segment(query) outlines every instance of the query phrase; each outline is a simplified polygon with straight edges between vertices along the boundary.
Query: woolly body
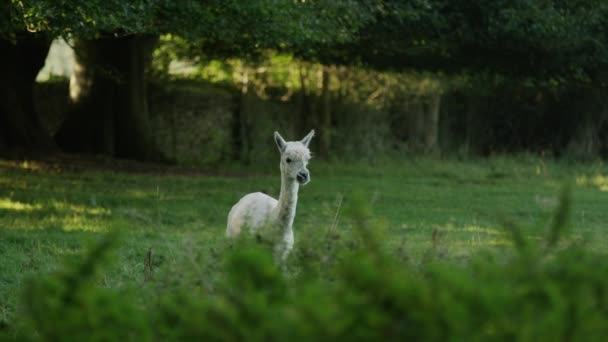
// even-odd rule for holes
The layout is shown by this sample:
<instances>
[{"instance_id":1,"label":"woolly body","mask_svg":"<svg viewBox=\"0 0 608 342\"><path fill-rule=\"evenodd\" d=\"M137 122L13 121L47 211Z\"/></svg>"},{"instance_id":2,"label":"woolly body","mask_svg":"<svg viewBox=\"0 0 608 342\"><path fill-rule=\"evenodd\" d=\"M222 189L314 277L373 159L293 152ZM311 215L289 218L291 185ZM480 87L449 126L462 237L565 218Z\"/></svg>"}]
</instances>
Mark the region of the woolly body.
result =
<instances>
[{"instance_id":1,"label":"woolly body","mask_svg":"<svg viewBox=\"0 0 608 342\"><path fill-rule=\"evenodd\" d=\"M314 134L313 130L301 141L287 142L275 131L275 140L281 154L280 168L281 172L281 190L278 200L261 192L251 193L240 199L232 208L229 213L226 234L229 238L240 235L243 229L248 228L253 234L263 228L276 228L275 245L275 251L281 259L285 259L293 247L294 242L293 223L295 218L298 196L299 186L307 184L310 179L310 174L306 167L311 156L308 146Z\"/></svg>"}]
</instances>

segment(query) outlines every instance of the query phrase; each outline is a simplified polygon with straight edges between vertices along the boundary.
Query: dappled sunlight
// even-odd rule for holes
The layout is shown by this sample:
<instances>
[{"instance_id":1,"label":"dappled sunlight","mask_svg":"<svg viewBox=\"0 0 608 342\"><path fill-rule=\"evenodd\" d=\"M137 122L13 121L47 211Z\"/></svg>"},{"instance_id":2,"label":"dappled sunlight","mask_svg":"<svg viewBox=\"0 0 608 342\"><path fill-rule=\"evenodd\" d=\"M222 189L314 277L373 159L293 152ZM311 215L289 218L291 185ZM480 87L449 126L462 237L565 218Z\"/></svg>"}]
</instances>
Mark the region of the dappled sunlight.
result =
<instances>
[{"instance_id":1,"label":"dappled sunlight","mask_svg":"<svg viewBox=\"0 0 608 342\"><path fill-rule=\"evenodd\" d=\"M108 209L99 207L92 207L70 203L66 202L54 201L50 203L50 207L58 211L63 211L71 213L80 214L99 216L102 215L108 215L112 212Z\"/></svg>"},{"instance_id":2,"label":"dappled sunlight","mask_svg":"<svg viewBox=\"0 0 608 342\"><path fill-rule=\"evenodd\" d=\"M479 236L475 236L477 237L470 237L472 238L468 241L468 244L475 246L507 246L512 245L512 241L511 239L506 237L502 238L494 238L490 239L486 238L482 238Z\"/></svg>"},{"instance_id":3,"label":"dappled sunlight","mask_svg":"<svg viewBox=\"0 0 608 342\"><path fill-rule=\"evenodd\" d=\"M608 192L608 175L604 176L605 175L596 175L591 177L585 176L580 176L576 178L576 185L590 186L594 187L603 192Z\"/></svg>"},{"instance_id":4,"label":"dappled sunlight","mask_svg":"<svg viewBox=\"0 0 608 342\"><path fill-rule=\"evenodd\" d=\"M2 227L3 229L36 230L57 229L67 231L81 231L98 232L107 231L108 222L105 219L111 215L111 210L99 207L93 207L61 201L51 201L44 203L31 204L18 201L8 198L0 198L0 210L5 210L10 212L6 214Z\"/></svg>"},{"instance_id":5,"label":"dappled sunlight","mask_svg":"<svg viewBox=\"0 0 608 342\"><path fill-rule=\"evenodd\" d=\"M24 212L31 212L37 210L39 210L43 207L39 204L30 204L12 200L8 198L0 198L0 210L10 210Z\"/></svg>"},{"instance_id":6,"label":"dappled sunlight","mask_svg":"<svg viewBox=\"0 0 608 342\"><path fill-rule=\"evenodd\" d=\"M133 189L125 191L126 196L137 199L144 199L148 197L149 196L147 192L140 190Z\"/></svg>"},{"instance_id":7,"label":"dappled sunlight","mask_svg":"<svg viewBox=\"0 0 608 342\"><path fill-rule=\"evenodd\" d=\"M95 218L88 217L83 215L72 215L68 216L48 215L43 218L33 221L29 218L24 216L14 217L9 221L4 223L0 228L1 229L28 231L46 230L75 231L98 232L108 232L109 223Z\"/></svg>"},{"instance_id":8,"label":"dappled sunlight","mask_svg":"<svg viewBox=\"0 0 608 342\"><path fill-rule=\"evenodd\" d=\"M473 224L461 226L456 226L452 224L447 225L436 228L435 239L437 244L447 243L453 249L459 250L464 248L465 254L470 254L476 248L504 246L511 245L512 243L509 235L503 230L492 227L487 227Z\"/></svg>"},{"instance_id":9,"label":"dappled sunlight","mask_svg":"<svg viewBox=\"0 0 608 342\"><path fill-rule=\"evenodd\" d=\"M38 171L47 168L46 164L42 162L25 160L16 161L14 160L0 160L0 167L7 167L27 170L34 171Z\"/></svg>"},{"instance_id":10,"label":"dappled sunlight","mask_svg":"<svg viewBox=\"0 0 608 342\"><path fill-rule=\"evenodd\" d=\"M108 230L105 224L97 220L92 220L82 216L78 215L74 215L56 219L64 231L76 231L99 232L107 232Z\"/></svg>"},{"instance_id":11,"label":"dappled sunlight","mask_svg":"<svg viewBox=\"0 0 608 342\"><path fill-rule=\"evenodd\" d=\"M91 215L95 216L108 215L112 212L108 209L99 207L90 207L66 202L54 201L47 205L43 205L39 203L35 204L31 204L18 201L7 198L0 198L0 209L26 212L30 212L38 210L44 210L53 209L54 211L78 214Z\"/></svg>"},{"instance_id":12,"label":"dappled sunlight","mask_svg":"<svg viewBox=\"0 0 608 342\"><path fill-rule=\"evenodd\" d=\"M440 228L441 231L456 232L464 232L481 234L490 235L504 235L505 233L504 231L494 228L484 227L476 225L466 225L462 227L458 227L451 224L449 224Z\"/></svg>"}]
</instances>

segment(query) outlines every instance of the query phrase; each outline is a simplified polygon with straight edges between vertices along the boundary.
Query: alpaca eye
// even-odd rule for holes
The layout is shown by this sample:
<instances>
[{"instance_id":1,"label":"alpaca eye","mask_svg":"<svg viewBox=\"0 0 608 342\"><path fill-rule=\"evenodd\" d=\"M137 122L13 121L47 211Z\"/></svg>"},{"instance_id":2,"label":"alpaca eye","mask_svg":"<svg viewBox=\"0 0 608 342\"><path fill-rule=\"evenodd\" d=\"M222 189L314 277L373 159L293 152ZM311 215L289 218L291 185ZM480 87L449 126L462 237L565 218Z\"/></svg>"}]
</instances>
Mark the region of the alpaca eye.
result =
<instances>
[{"instance_id":1,"label":"alpaca eye","mask_svg":"<svg viewBox=\"0 0 608 342\"><path fill-rule=\"evenodd\" d=\"M292 161L290 158L286 158L286 162L289 163L293 162Z\"/></svg>"}]
</instances>

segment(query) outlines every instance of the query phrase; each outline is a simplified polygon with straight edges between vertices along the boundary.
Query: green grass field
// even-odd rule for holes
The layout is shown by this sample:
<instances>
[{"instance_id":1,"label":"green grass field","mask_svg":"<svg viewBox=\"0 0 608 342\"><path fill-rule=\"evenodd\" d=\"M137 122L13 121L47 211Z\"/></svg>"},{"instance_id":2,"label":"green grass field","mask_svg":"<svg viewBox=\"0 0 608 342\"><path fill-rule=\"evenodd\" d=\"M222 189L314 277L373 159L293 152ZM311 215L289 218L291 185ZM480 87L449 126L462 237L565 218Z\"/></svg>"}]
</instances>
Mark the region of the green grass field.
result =
<instances>
[{"instance_id":1,"label":"green grass field","mask_svg":"<svg viewBox=\"0 0 608 342\"><path fill-rule=\"evenodd\" d=\"M279 189L279 170L271 165L256 168L220 169L210 173L158 172L144 173L88 169L67 171L61 166L37 162L0 161L0 322L11 322L18 307L20 290L26 280L59 268L64 263L80 257L82 251L106 232L114 230L121 233L116 258L101 280L101 286L123 288L140 286L144 281L144 261L149 247L153 250L155 271L169 273L187 269L204 283L223 243L226 217L232 205L246 193L262 190L276 197ZM608 241L607 226L608 167L601 163L574 165L523 157L518 159L500 158L476 161L414 160L371 165L313 161L310 166L312 182L301 189L295 225L296 245L308 236L338 235L351 229L350 206L353 196L363 199L388 250L405 255L415 263L421 263L429 249L440 250L441 262L465 265L472 255L482 250L500 255L511 250L510 233L504 226L509 222L518 225L529 239L538 239L546 234L563 185L570 184L572 191L572 207L570 212L567 238L561 243L579 243L596 252L605 253Z\"/></svg>"}]
</instances>

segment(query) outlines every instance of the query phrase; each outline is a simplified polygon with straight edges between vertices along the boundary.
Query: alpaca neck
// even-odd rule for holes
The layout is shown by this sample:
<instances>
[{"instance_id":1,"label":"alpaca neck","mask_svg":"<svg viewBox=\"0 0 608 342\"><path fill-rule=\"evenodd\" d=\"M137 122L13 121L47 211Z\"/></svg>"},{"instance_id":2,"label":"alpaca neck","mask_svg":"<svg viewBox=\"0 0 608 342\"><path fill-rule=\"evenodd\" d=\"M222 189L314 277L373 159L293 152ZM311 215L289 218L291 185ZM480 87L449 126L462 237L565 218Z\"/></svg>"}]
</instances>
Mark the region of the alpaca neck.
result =
<instances>
[{"instance_id":1,"label":"alpaca neck","mask_svg":"<svg viewBox=\"0 0 608 342\"><path fill-rule=\"evenodd\" d=\"M291 230L295 216L298 197L299 183L294 179L289 178L285 175L282 175L281 180L281 189L277 207L275 210L277 211L277 217L279 226L283 232Z\"/></svg>"}]
</instances>

